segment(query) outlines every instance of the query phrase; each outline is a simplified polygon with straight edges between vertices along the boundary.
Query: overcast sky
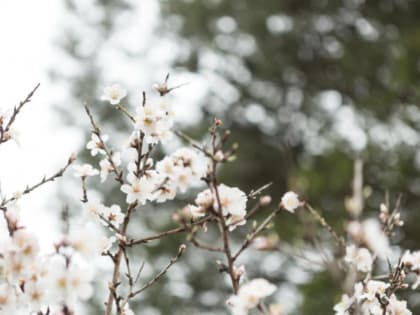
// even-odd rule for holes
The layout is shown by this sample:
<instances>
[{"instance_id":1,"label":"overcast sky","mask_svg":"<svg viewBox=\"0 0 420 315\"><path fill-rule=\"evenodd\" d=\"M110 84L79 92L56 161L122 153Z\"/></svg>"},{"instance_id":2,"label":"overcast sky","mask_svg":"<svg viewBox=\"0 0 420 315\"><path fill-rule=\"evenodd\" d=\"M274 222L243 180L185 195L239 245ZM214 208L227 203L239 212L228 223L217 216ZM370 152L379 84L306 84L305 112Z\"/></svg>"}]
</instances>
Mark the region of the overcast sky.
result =
<instances>
[{"instance_id":1,"label":"overcast sky","mask_svg":"<svg viewBox=\"0 0 420 315\"><path fill-rule=\"evenodd\" d=\"M61 7L61 1L53 0L34 1L22 0L1 0L0 5L0 36L2 43L0 53L0 88L1 92L0 113L7 113L24 98L39 81L42 85L31 102L19 116L16 125L19 143L10 142L0 146L0 181L3 193L9 194L41 179L44 174L51 174L64 164L71 152L75 151L79 142L59 124L51 109L51 98L54 94L54 87L49 83L47 73L52 52L52 38L57 35L57 28L58 22L63 13ZM47 201L54 191L51 184L22 200L22 208L25 222L30 224L30 229L36 232L45 231ZM50 236L43 233L41 237L45 239Z\"/></svg>"}]
</instances>

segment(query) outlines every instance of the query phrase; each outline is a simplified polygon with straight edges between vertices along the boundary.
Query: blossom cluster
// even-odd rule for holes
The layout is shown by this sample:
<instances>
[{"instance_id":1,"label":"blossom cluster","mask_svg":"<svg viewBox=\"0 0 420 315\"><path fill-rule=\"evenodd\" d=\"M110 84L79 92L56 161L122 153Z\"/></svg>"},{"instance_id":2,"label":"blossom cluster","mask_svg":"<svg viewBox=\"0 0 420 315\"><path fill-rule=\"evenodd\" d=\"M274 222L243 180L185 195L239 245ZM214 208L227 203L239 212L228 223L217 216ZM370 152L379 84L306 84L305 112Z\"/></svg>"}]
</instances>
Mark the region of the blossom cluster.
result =
<instances>
[{"instance_id":1,"label":"blossom cluster","mask_svg":"<svg viewBox=\"0 0 420 315\"><path fill-rule=\"evenodd\" d=\"M333 307L336 315L349 315L353 314L368 315L410 315L413 313L408 309L407 301L401 300L397 297L397 291L408 288L408 284L406 280L409 273L413 273L417 279L412 286L413 289L417 288L420 282L418 274L420 270L420 252L414 252L406 251L400 258L387 277L389 282L374 280L375 264L376 260L381 259L386 259L391 270L389 257L392 253L390 242L390 238L393 234L393 228L403 226L398 206L391 214L385 204L381 204L378 219L371 218L361 222L354 220L349 223L347 227L347 232L352 243L346 247L344 262L351 268L357 271L357 281L354 285L351 295L346 294L342 295L341 301Z\"/></svg>"},{"instance_id":2,"label":"blossom cluster","mask_svg":"<svg viewBox=\"0 0 420 315\"><path fill-rule=\"evenodd\" d=\"M20 223L20 209L16 201L7 205L5 216L8 228L2 228L3 233L0 248L0 263L1 267L0 280L0 309L2 314L9 314L21 312L31 313L40 311L48 308L52 311L60 311L64 305L73 305L79 300L86 300L90 298L93 292L92 285L93 274L91 268L82 263L84 254L92 255L95 251L100 255L102 251L97 248L86 249L82 246L88 244L92 247L95 243L94 239L88 242L84 238L88 235L81 235L81 230L74 234L72 233L55 244L55 250L47 254L41 252L37 237ZM99 249L104 245L98 243ZM93 234L88 237L99 237Z\"/></svg>"},{"instance_id":3,"label":"blossom cluster","mask_svg":"<svg viewBox=\"0 0 420 315\"><path fill-rule=\"evenodd\" d=\"M55 175L7 199L0 200L0 209L3 213L0 230L0 314L11 314L20 311L41 314L72 314L78 302L87 300L93 296L94 262L100 259L110 259L112 271L108 282L99 284L108 287L108 298L104 304L106 315L112 315L115 307L117 315L135 315L130 306L131 300L159 280L184 253L186 246L182 243L177 253L161 271L140 286L142 265L138 274L133 274L134 264L128 248L183 232L187 241L198 249L217 253L222 257L216 261L221 274L227 277L232 293L225 302L233 315L248 315L257 311L269 315L285 315L282 305L272 303L266 306L266 300L271 301L278 287L264 278L247 278L245 265L237 263L239 256L251 246L258 250L274 250L282 245L277 234L264 235L280 212L291 215L301 210L310 215L334 241L332 247L338 268L350 284L341 299L333 308L336 315L411 315L406 301L399 299L398 291L408 288L410 273L415 279L411 286L414 290L420 283L420 251L405 251L394 267L389 260L394 251L390 241L395 228L404 226L398 206L391 212L388 205L381 204L379 218L360 219L364 204L360 193L354 195L351 210L352 219L346 226L347 235L341 236L317 210L292 190L282 195L276 207L271 208L272 196L260 195L267 185L249 193L221 182L217 177L218 167L231 161L235 151L235 147L225 149L229 132L219 133L220 120L215 119L210 129L211 145L201 144L177 133L189 146L179 148L158 160L154 151L159 144L164 143L174 135L175 114L163 97L173 89L167 86L167 77L164 84L156 87L161 99L149 99L144 95L133 115L121 102L129 93L117 83L105 88L102 99L129 118L131 129L123 145L114 150L112 139L101 131L87 106L86 110L93 129L85 147L96 162L73 165L74 176L81 180L82 196L79 215L65 219L66 230L47 250L42 251L36 236L21 223L19 201L22 196L63 174L75 158L70 158L67 166ZM128 234L130 221L141 212L136 210L148 203L161 203L173 200L179 194L185 194L192 189L199 189L188 204L173 215L177 227L137 239ZM115 184L124 201L119 204L90 197L91 178L100 177L100 183ZM381 278L374 277L381 259L388 262L389 274ZM11 128L8 123L6 131L0 133L0 143L8 141ZM202 239L215 238L208 244L200 238L208 229L208 225L214 225L213 233L209 233Z\"/></svg>"},{"instance_id":4,"label":"blossom cluster","mask_svg":"<svg viewBox=\"0 0 420 315\"><path fill-rule=\"evenodd\" d=\"M213 154L203 147L195 145L194 149L183 147L157 161L151 152L160 143L165 143L171 136L175 117L171 108L162 98L158 101L144 98L133 116L121 103L127 95L127 91L117 84L105 88L102 98L127 116L132 121L132 131L125 144L118 150L111 149L111 137L102 133L95 123L90 111L86 108L93 128L90 138L86 145L92 157L98 158L97 166L88 163L73 165L74 176L81 179L83 193L81 214L69 223L69 227L61 238L54 242L54 253L42 254L35 237L19 224L12 206L8 205L5 217L9 232L1 246L2 276L5 280L0 287L0 312L17 311L18 305L30 311L48 315L52 311L71 313L77 301L89 299L93 294L92 283L94 275L91 262L101 256L109 256L114 264L114 275L119 275L121 257L126 246L136 242L126 234L132 210L149 202L159 203L174 199L178 193L185 193L190 189L206 183L208 187L197 194L194 203L184 208L194 223L206 218L220 226L225 244L224 252L229 262L226 270L232 279L234 294L226 301L233 314L244 315L254 308L262 307L263 299L273 294L277 288L262 277L243 282L244 266L235 266L234 261L242 251L238 251L234 258L229 248L229 233L247 223L247 219L256 212L247 210L250 195L237 188L216 181L216 165L227 161L232 152L224 152L222 147L215 148L217 134L213 134ZM90 197L88 186L92 177L98 176L102 184L112 176L125 196L126 205L113 204L109 206L98 200ZM114 303L118 314L134 314L129 307L129 300L143 289L135 291L133 275L129 274L130 290L126 297L118 295L117 288L121 280L114 276L109 285L109 296L106 306L106 314L111 314ZM293 213L301 204L297 194L288 191L282 198L279 209L285 209ZM272 303L269 308L270 315L282 314L281 307ZM260 206L268 206L272 200L268 195L261 199ZM273 218L269 216L256 230L261 232ZM242 249L248 247L259 234L255 233ZM124 257L129 269L129 256ZM219 126L221 121L215 121L215 127ZM185 249L181 245L179 255ZM159 91L161 96L168 94ZM200 244L196 239L194 245ZM175 257L169 266L176 261ZM100 228L101 223L106 229ZM113 246L117 241L119 246Z\"/></svg>"},{"instance_id":5,"label":"blossom cluster","mask_svg":"<svg viewBox=\"0 0 420 315\"><path fill-rule=\"evenodd\" d=\"M407 307L407 302L398 299L394 293L389 296L385 295L388 288L389 288L389 284L382 281L370 280L366 283L359 282L354 285L354 292L352 296L344 294L340 302L334 306L335 315L349 315L357 311L356 314L365 315L381 315L385 314L390 315L412 315L411 311ZM386 313L384 313L384 305L386 305Z\"/></svg>"}]
</instances>

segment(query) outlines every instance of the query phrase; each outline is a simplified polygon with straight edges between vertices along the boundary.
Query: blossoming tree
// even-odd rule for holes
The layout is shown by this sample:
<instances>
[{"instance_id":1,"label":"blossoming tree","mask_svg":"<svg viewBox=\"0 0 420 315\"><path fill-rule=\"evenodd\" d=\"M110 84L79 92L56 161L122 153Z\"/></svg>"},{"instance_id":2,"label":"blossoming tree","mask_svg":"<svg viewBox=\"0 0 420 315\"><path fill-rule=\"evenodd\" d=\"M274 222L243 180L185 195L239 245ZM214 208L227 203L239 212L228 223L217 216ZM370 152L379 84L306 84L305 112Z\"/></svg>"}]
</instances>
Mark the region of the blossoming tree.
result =
<instances>
[{"instance_id":1,"label":"blossoming tree","mask_svg":"<svg viewBox=\"0 0 420 315\"><path fill-rule=\"evenodd\" d=\"M95 277L94 258L101 256L107 257L112 266L108 278L99 282L108 291L104 299L104 314L134 315L130 303L165 276L166 272L181 259L186 250L207 251L216 253L220 280L226 279L232 295L226 297L226 306L233 315L256 314L278 315L285 314L280 301L269 300L278 287L268 279L260 278L247 273L247 265L238 262L241 255L251 246L260 250L272 250L278 246L276 240L266 235L280 214L289 215L305 210L313 217L328 237L322 245L343 279L343 297L330 311L338 315L362 314L393 315L411 314L406 301L399 298L399 292L411 286L414 290L420 282L420 252L412 252L390 247L390 243L395 229L403 225L400 215L398 200L393 211L388 200L381 204L377 218L361 219L364 197L362 191L361 167L356 167L354 194L347 202L354 218L347 226L347 235L339 235L320 213L294 191L282 192L275 196L264 195L267 184L248 193L219 180L218 168L234 160L236 146L227 145L230 131L222 129L222 121L214 119L209 129L209 140L202 143L174 129L174 113L164 97L175 88L168 87L167 78L164 83L154 86L160 97L150 100L144 92L134 114L122 104L128 92L117 83L105 88L102 99L127 119L131 131L123 148L113 148L112 138L105 134L96 120L93 108L85 107L91 126L91 138L85 147L96 160L95 164L75 164L76 156L72 155L63 168L54 174L10 196L1 196L0 207L2 214L2 241L0 245L0 314L73 314L76 305L91 298L94 293L92 283ZM31 227L21 225L19 200L34 192L41 186L62 176L73 163L74 176L80 179L81 195L80 214L68 227L61 237L51 241L51 251L41 252L37 237L31 231ZM181 209L167 214L173 218L177 226L137 239L129 233L130 223L142 214L142 207L149 203L164 203L193 188L201 191ZM173 256L159 272L147 278L142 275L143 264L136 264L132 256L132 249L148 243L183 234L186 240L173 252ZM99 175L101 183L109 181L118 187L125 200L124 204L106 204L90 195L90 179ZM6 117L0 117L0 144L13 140L13 124L24 106L30 102L37 87ZM158 160L154 154L160 143L164 143L177 136L187 144ZM239 228L247 232L240 242L232 242L232 237ZM217 231L210 242L203 237L210 228ZM292 249L289 255L300 259Z\"/></svg>"}]
</instances>

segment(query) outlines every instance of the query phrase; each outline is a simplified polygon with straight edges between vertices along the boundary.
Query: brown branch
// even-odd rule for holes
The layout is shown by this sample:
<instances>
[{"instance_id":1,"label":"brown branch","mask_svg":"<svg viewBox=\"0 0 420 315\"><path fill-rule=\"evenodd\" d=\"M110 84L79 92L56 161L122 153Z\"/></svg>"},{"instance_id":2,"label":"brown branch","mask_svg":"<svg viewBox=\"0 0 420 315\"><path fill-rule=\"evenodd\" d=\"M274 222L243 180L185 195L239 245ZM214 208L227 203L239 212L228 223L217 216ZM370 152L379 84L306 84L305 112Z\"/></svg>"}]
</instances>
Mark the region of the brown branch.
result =
<instances>
[{"instance_id":1,"label":"brown branch","mask_svg":"<svg viewBox=\"0 0 420 315\"><path fill-rule=\"evenodd\" d=\"M87 114L89 118L93 131L98 137L101 143L102 149L104 150L108 160L112 167L112 170L116 176L116 178L115 178L120 184L124 184L123 173L123 172L118 170L118 168L115 164L112 157L112 153L107 147L104 142L102 138L101 131L94 119L94 118L87 105L84 106L84 107Z\"/></svg>"},{"instance_id":2,"label":"brown branch","mask_svg":"<svg viewBox=\"0 0 420 315\"><path fill-rule=\"evenodd\" d=\"M332 226L328 224L324 217L313 208L309 203L305 202L303 204L304 208L308 210L321 225L323 227L332 235L340 249L344 249L345 247L345 242L343 238L344 237L339 236L336 232L332 227Z\"/></svg>"},{"instance_id":3,"label":"brown branch","mask_svg":"<svg viewBox=\"0 0 420 315\"><path fill-rule=\"evenodd\" d=\"M209 251L214 252L224 252L224 249L220 247L218 247L203 243L203 242L198 240L193 233L189 239L189 240L195 247Z\"/></svg>"},{"instance_id":4,"label":"brown branch","mask_svg":"<svg viewBox=\"0 0 420 315\"><path fill-rule=\"evenodd\" d=\"M10 130L12 126L15 121L17 116L20 112L24 105L30 102L33 96L41 84L39 82L33 89L26 97L23 101L20 102L18 106L15 106L12 114L8 122L4 128L3 128L1 124L0 125L0 144L9 140L9 139L11 139L6 136L7 134Z\"/></svg>"},{"instance_id":5,"label":"brown branch","mask_svg":"<svg viewBox=\"0 0 420 315\"><path fill-rule=\"evenodd\" d=\"M209 176L210 178L209 187L213 192L216 198L217 208L216 213L219 219L218 224L219 229L223 242L223 251L225 255L227 262L227 270L226 270L230 277L232 285L233 293L236 294L239 288L239 278L235 275L234 266L234 262L231 251L229 240L229 227L226 223L226 220L223 214L223 207L218 189L218 182L216 176L216 169L219 162L213 157L219 149L216 143L217 137L217 128L220 122L215 118L213 124L210 130L211 136L212 152L211 156L212 164Z\"/></svg>"},{"instance_id":6,"label":"brown branch","mask_svg":"<svg viewBox=\"0 0 420 315\"><path fill-rule=\"evenodd\" d=\"M154 235L139 239L127 241L126 246L133 246L139 244L143 244L153 240L159 239L163 237L167 236L186 231L188 229L185 227L180 227L176 228L159 233Z\"/></svg>"},{"instance_id":7,"label":"brown branch","mask_svg":"<svg viewBox=\"0 0 420 315\"><path fill-rule=\"evenodd\" d=\"M105 315L111 315L114 301L116 302L117 308L119 308L118 300L116 292L117 288L120 283L120 264L124 249L124 242L120 240L119 248L114 258L114 267L113 272L112 279L108 286L109 288L109 292L108 299L106 305L106 310ZM124 238L126 234L131 215L134 210L137 206L137 201L128 206L124 219L120 234Z\"/></svg>"},{"instance_id":8,"label":"brown branch","mask_svg":"<svg viewBox=\"0 0 420 315\"><path fill-rule=\"evenodd\" d=\"M262 186L255 190L250 190L252 191L248 194L248 198L249 198L253 199L271 186L272 186L273 183L271 182L268 183Z\"/></svg>"},{"instance_id":9,"label":"brown branch","mask_svg":"<svg viewBox=\"0 0 420 315\"><path fill-rule=\"evenodd\" d=\"M129 294L129 298L131 298L139 294L151 286L155 283L166 274L166 272L170 269L172 265L174 265L183 254L185 251L186 247L183 243L179 248L177 255L173 257L167 265L153 278L144 285L144 286L137 290Z\"/></svg>"},{"instance_id":10,"label":"brown branch","mask_svg":"<svg viewBox=\"0 0 420 315\"><path fill-rule=\"evenodd\" d=\"M132 239L126 242L125 245L130 247L135 245L148 243L150 241L158 239L175 234L184 232L189 231L191 230L192 226L200 225L206 222L210 221L214 219L213 216L208 216L206 217L191 223L190 225L184 224L186 225L176 228L175 228L153 235L138 239Z\"/></svg>"},{"instance_id":11,"label":"brown branch","mask_svg":"<svg viewBox=\"0 0 420 315\"><path fill-rule=\"evenodd\" d=\"M274 211L257 227L246 237L246 239L233 257L233 261L235 261L239 256L252 242L258 234L262 231L269 225L276 215L280 213L282 208L278 208Z\"/></svg>"},{"instance_id":12,"label":"brown branch","mask_svg":"<svg viewBox=\"0 0 420 315\"><path fill-rule=\"evenodd\" d=\"M174 131L175 135L187 142L193 147L202 152L207 156L210 157L212 156L208 150L198 142L196 141L192 138L184 133L180 131Z\"/></svg>"},{"instance_id":13,"label":"brown branch","mask_svg":"<svg viewBox=\"0 0 420 315\"><path fill-rule=\"evenodd\" d=\"M116 109L120 111L125 115L134 123L136 123L136 119L125 107L120 104L116 104L118 105L114 106L115 108Z\"/></svg>"}]
</instances>

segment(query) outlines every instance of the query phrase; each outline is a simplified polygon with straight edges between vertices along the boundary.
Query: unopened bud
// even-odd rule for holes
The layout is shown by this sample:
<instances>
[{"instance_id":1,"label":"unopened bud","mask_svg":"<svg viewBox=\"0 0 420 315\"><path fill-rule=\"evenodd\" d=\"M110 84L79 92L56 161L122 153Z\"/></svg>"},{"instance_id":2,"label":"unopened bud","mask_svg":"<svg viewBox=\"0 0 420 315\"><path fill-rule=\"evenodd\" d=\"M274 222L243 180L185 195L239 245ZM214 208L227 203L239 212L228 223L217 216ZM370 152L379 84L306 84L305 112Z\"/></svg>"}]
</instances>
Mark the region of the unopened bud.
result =
<instances>
[{"instance_id":1,"label":"unopened bud","mask_svg":"<svg viewBox=\"0 0 420 315\"><path fill-rule=\"evenodd\" d=\"M214 117L214 122L213 122L215 126L219 126L222 125L222 120L215 118Z\"/></svg>"},{"instance_id":2,"label":"unopened bud","mask_svg":"<svg viewBox=\"0 0 420 315\"><path fill-rule=\"evenodd\" d=\"M388 211L388 209L384 203L381 203L380 206L380 211L383 212L387 213Z\"/></svg>"},{"instance_id":3,"label":"unopened bud","mask_svg":"<svg viewBox=\"0 0 420 315\"><path fill-rule=\"evenodd\" d=\"M270 204L272 200L271 196L267 195L263 195L265 196L261 196L259 200L260 206L264 207L265 206L269 205Z\"/></svg>"},{"instance_id":4,"label":"unopened bud","mask_svg":"<svg viewBox=\"0 0 420 315\"><path fill-rule=\"evenodd\" d=\"M218 150L214 155L214 160L216 160L218 162L222 162L224 159L225 158L223 152L220 150Z\"/></svg>"}]
</instances>

